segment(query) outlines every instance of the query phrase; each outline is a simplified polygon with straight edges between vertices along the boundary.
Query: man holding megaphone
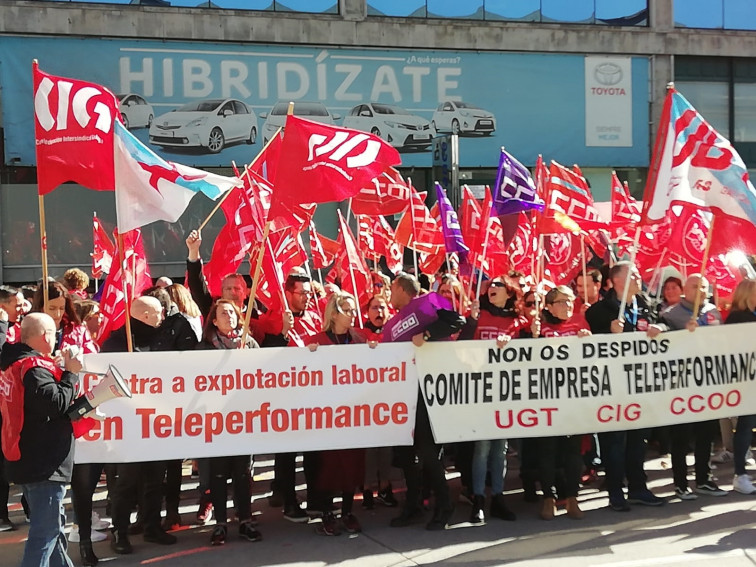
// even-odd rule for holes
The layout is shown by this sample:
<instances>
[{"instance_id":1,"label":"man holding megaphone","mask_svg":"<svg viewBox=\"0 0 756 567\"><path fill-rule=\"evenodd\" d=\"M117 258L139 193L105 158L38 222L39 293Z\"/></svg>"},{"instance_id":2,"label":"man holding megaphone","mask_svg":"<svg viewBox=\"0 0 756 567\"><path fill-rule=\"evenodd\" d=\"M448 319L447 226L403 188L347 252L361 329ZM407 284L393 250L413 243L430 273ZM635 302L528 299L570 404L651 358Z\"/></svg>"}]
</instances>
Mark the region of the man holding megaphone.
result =
<instances>
[{"instance_id":1,"label":"man holding megaphone","mask_svg":"<svg viewBox=\"0 0 756 567\"><path fill-rule=\"evenodd\" d=\"M21 567L46 564L54 556L56 564L73 566L67 554L67 542L64 532L65 518L63 499L66 493L66 484L70 483L74 458L74 438L72 424L67 412L75 397L81 363L69 350L63 350L62 369L52 357L56 339L56 324L48 314L33 313L26 316L21 325L21 343L4 345L0 359L0 411L2 415L2 449L6 459L7 480L21 486L30 508L30 526Z\"/></svg>"}]
</instances>

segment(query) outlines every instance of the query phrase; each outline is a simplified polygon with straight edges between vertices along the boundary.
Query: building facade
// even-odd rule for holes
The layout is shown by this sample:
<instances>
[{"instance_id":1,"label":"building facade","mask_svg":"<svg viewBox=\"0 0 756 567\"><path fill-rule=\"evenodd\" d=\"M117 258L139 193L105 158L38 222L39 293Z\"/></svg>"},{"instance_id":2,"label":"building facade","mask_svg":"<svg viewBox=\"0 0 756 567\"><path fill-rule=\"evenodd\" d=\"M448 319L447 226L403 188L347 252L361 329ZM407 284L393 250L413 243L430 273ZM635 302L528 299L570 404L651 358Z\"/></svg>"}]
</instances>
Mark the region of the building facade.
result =
<instances>
[{"instance_id":1,"label":"building facade","mask_svg":"<svg viewBox=\"0 0 756 567\"><path fill-rule=\"evenodd\" d=\"M34 281L40 272L31 75L32 58L48 73L100 83L119 95L124 121L136 136L169 160L229 174L231 163L248 164L283 120L288 101L295 101L295 113L317 120L373 132L400 149L403 171L419 189L432 187L433 137L458 133L460 182L475 185L493 184L500 146L531 167L538 156L567 165L578 164L591 183L596 201L609 200L609 177L613 169L641 196L655 129L669 80L737 147L747 164L756 162L756 5L747 0L470 0L463 2L444 0L114 0L105 2L0 0L0 122L3 144L0 180L0 282ZM88 266L92 213L96 211L107 227L115 224L113 196L66 184L46 197L51 275L73 265ZM155 223L143 231L154 275L183 275L184 236L211 211L213 203L198 196L177 224ZM334 207L322 207L315 219L326 235L335 231ZM223 221L219 212L206 229L204 256Z\"/></svg>"}]
</instances>

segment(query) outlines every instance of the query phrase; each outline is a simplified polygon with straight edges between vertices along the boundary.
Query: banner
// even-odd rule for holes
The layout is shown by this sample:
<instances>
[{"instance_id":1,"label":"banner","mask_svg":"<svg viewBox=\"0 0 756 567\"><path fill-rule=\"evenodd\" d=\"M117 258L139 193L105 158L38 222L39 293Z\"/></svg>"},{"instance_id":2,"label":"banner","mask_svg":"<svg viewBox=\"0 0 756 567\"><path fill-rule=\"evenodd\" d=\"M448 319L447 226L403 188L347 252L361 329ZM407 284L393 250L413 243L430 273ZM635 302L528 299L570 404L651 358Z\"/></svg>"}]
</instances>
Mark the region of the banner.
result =
<instances>
[{"instance_id":1,"label":"banner","mask_svg":"<svg viewBox=\"0 0 756 567\"><path fill-rule=\"evenodd\" d=\"M440 443L485 439L555 436L643 428L750 414L756 413L756 347L752 338L756 324L701 327L693 333L686 330L664 333L654 340L641 333L548 339L519 339L511 341L504 350L496 348L494 341L466 341L454 343L428 343L415 351L421 391L426 403L436 441Z\"/></svg>"},{"instance_id":2,"label":"banner","mask_svg":"<svg viewBox=\"0 0 756 567\"><path fill-rule=\"evenodd\" d=\"M156 352L85 355L83 379L86 391L100 379L95 373L104 373L111 364L120 372L131 388L133 399L119 398L104 403L100 409L107 417L76 444L76 462L128 462L329 449L411 445L416 410L417 390L413 345L406 344L382 344L371 350L367 345L323 346L313 353L303 348L272 348L248 350L214 350L176 353Z\"/></svg>"}]
</instances>

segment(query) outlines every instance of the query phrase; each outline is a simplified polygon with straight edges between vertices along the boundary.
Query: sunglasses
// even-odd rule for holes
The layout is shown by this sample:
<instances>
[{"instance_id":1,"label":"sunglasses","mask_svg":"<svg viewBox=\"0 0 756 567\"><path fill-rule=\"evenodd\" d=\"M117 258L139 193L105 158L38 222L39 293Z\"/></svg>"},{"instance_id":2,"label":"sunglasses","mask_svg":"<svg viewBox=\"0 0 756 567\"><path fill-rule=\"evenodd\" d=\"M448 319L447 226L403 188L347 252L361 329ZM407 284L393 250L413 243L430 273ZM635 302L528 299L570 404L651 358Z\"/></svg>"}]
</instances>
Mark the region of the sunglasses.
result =
<instances>
[{"instance_id":1,"label":"sunglasses","mask_svg":"<svg viewBox=\"0 0 756 567\"><path fill-rule=\"evenodd\" d=\"M532 307L536 305L536 302L534 301L528 301L524 302L524 304L526 307Z\"/></svg>"},{"instance_id":2,"label":"sunglasses","mask_svg":"<svg viewBox=\"0 0 756 567\"><path fill-rule=\"evenodd\" d=\"M507 285L503 282L497 281L493 281L492 283L491 281L490 287L494 287L505 288L506 286Z\"/></svg>"}]
</instances>

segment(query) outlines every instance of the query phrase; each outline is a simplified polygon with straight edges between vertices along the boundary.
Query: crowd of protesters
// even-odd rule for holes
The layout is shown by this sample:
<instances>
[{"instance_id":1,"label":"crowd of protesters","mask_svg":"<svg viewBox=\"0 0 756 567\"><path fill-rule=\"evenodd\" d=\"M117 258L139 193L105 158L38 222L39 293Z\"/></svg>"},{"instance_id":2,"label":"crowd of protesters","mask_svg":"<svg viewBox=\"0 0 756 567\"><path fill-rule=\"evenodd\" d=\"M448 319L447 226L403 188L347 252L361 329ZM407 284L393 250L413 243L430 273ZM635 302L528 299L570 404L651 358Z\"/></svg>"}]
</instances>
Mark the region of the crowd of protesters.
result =
<instances>
[{"instance_id":1,"label":"crowd of protesters","mask_svg":"<svg viewBox=\"0 0 756 567\"><path fill-rule=\"evenodd\" d=\"M316 349L320 346L389 342L382 332L393 316L401 319L427 293L445 298L433 321L406 338L420 348L427 341L496 340L500 348L512 340L642 331L653 337L666 331L756 321L756 280L743 280L735 290L729 313L721 313L709 300L709 283L698 274L664 281L660 301L654 302L644 293L638 270L628 262L618 262L606 270L588 269L571 286L545 286L513 271L486 279L477 298L451 264L432 276L372 274L373 295L364 306L334 283L322 286L301 269L288 274L283 288L287 307L274 313L247 299L248 287L244 276L231 273L223 279L221 297L212 297L204 279L199 250L202 236L196 230L187 237L188 256L185 286L163 277L131 303L131 336L134 352L283 347ZM58 435L69 443L77 428L66 425L65 405L72 403L76 353L125 352L128 344L125 328L115 329L100 347L96 341L103 320L97 303L88 295L89 279L81 270L71 269L61 279L36 288L29 300L20 289L0 285L0 341L3 371L11 372L25 355L16 353L20 345L35 357L62 361L64 378L44 375L56 388L56 404L42 407L29 390L32 380L41 380L37 366L24 374L26 420L16 433L26 473L19 473L18 455L7 455L0 479L0 531L16 529L8 517L9 482L22 485L24 510L32 522L22 565L44 565L39 554L63 554L62 564L71 564L65 552L64 517L40 510L38 485L53 482L61 503L60 487L71 484L74 528L68 538L79 543L80 564L91 567L99 562L91 542L107 538L101 531L109 525L92 510L92 497L103 472L107 476L108 513L112 518L111 548L120 555L134 552L130 537L141 533L146 542L169 546L178 540L171 532L185 521L179 513L182 461L73 465L72 450L29 474L28 454L39 435L34 420L56 423ZM296 453L276 454L270 500L289 521L299 523L318 518L317 531L324 536L361 532L354 496L367 509L379 504L402 508L389 524L398 528L425 521L427 530L445 530L455 509L447 482L444 451L452 452L470 508L469 523L482 526L488 519L517 520L506 501L507 456L515 439L489 439L443 447L435 442L426 408L419 391L413 445L408 447L312 451L302 454L307 493L305 508L296 491ZM647 443L653 436L663 453L670 452L675 495L683 500L728 494L715 483L709 461L735 461L734 491L756 495L756 488L746 471L756 416L748 415L718 423L709 421L661 428L518 440L517 445L525 500L540 502L538 512L543 520L553 520L560 500L571 520L584 518L577 499L581 485L595 480L597 470L604 470L610 509L625 513L634 505L659 506L665 502L648 488L644 468ZM252 455L243 454L203 459L193 462L199 479L199 506L193 522L217 521L209 539L213 546L223 545L228 538L227 481L231 481L239 537L253 542L263 538L252 516L250 491ZM394 491L392 466L401 469L406 489L403 500ZM689 487L685 457L694 447L696 481ZM251 309L249 335L242 331L246 309ZM723 449L712 458L712 447L721 433ZM691 317L698 299L703 301L695 319ZM136 522L129 521L136 507Z\"/></svg>"}]
</instances>

